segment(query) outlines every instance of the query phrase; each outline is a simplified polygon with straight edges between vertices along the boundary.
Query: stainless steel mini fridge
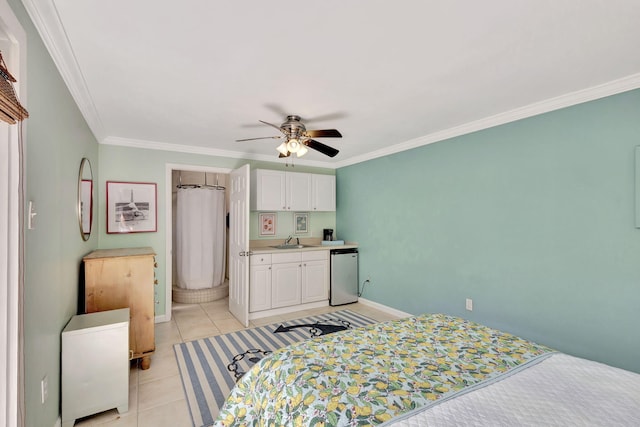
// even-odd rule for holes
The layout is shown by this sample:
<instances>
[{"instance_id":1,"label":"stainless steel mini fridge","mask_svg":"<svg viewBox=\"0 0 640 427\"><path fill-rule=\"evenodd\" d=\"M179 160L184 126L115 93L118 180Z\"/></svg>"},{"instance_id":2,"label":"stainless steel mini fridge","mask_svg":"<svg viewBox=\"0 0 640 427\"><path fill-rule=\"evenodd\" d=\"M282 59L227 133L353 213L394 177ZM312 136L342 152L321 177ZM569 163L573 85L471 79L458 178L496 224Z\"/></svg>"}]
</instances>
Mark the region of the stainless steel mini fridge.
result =
<instances>
[{"instance_id":1,"label":"stainless steel mini fridge","mask_svg":"<svg viewBox=\"0 0 640 427\"><path fill-rule=\"evenodd\" d=\"M333 306L353 303L358 301L358 250L354 248L352 249L336 249L330 251L331 264L330 265L330 305Z\"/></svg>"}]
</instances>

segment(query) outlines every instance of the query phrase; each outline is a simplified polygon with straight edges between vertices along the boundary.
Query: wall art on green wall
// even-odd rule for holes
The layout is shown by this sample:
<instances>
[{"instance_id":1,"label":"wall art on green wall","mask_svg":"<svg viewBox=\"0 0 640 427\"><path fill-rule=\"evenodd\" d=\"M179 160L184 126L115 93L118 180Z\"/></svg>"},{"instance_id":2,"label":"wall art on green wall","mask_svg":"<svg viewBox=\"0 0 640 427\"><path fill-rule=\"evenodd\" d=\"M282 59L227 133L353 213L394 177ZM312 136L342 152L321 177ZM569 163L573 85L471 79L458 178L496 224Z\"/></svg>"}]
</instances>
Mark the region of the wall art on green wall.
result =
<instances>
[{"instance_id":1,"label":"wall art on green wall","mask_svg":"<svg viewBox=\"0 0 640 427\"><path fill-rule=\"evenodd\" d=\"M259 215L260 233L259 231L260 236L275 236L276 232L276 213L260 213Z\"/></svg>"},{"instance_id":2,"label":"wall art on green wall","mask_svg":"<svg viewBox=\"0 0 640 427\"><path fill-rule=\"evenodd\" d=\"M301 234L308 233L309 215L308 213L294 213L294 226L295 234Z\"/></svg>"}]
</instances>

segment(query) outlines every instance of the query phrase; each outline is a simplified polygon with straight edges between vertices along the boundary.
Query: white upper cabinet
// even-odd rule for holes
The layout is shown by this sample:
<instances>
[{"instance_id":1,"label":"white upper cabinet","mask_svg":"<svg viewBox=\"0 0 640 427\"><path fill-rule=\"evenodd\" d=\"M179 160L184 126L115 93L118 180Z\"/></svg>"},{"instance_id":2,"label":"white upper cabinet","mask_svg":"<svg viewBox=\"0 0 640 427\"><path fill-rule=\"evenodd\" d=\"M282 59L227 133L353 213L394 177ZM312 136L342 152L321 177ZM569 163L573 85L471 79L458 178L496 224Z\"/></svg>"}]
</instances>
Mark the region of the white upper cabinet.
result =
<instances>
[{"instance_id":1,"label":"white upper cabinet","mask_svg":"<svg viewBox=\"0 0 640 427\"><path fill-rule=\"evenodd\" d=\"M286 187L285 172L259 169L251 171L250 200L250 209L260 211L279 211L286 210Z\"/></svg>"},{"instance_id":2,"label":"white upper cabinet","mask_svg":"<svg viewBox=\"0 0 640 427\"><path fill-rule=\"evenodd\" d=\"M308 173L297 173L285 172L286 190L286 210L297 211L307 211L311 210L311 179L312 175Z\"/></svg>"},{"instance_id":3,"label":"white upper cabinet","mask_svg":"<svg viewBox=\"0 0 640 427\"><path fill-rule=\"evenodd\" d=\"M335 176L331 175L324 175L312 174L312 211L336 211L336 185Z\"/></svg>"},{"instance_id":4,"label":"white upper cabinet","mask_svg":"<svg viewBox=\"0 0 640 427\"><path fill-rule=\"evenodd\" d=\"M335 211L335 176L258 169L251 172L251 186L250 209L254 211Z\"/></svg>"}]
</instances>

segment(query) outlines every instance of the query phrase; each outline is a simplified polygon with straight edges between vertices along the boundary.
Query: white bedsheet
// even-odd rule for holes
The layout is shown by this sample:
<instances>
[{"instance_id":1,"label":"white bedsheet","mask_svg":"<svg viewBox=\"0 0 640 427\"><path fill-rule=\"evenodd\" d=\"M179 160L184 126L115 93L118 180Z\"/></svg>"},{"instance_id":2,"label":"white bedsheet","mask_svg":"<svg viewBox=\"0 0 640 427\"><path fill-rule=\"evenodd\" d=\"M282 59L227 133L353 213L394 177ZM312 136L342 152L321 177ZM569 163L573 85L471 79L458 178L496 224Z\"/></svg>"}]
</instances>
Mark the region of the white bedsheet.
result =
<instances>
[{"instance_id":1,"label":"white bedsheet","mask_svg":"<svg viewBox=\"0 0 640 427\"><path fill-rule=\"evenodd\" d=\"M591 361L563 354L555 354L535 365L502 380L420 411L408 414L402 419L390 423L395 427L438 426L510 426L640 426L640 375Z\"/></svg>"}]
</instances>

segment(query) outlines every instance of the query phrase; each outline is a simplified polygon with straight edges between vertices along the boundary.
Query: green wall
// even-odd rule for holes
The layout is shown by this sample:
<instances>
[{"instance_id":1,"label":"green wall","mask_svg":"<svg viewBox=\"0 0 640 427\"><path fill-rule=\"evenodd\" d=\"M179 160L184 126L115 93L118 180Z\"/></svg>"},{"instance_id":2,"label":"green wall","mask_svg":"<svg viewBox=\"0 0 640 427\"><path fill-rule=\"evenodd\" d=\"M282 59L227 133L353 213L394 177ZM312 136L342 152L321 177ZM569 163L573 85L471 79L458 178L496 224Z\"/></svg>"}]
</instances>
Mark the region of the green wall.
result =
<instances>
[{"instance_id":1,"label":"green wall","mask_svg":"<svg viewBox=\"0 0 640 427\"><path fill-rule=\"evenodd\" d=\"M339 169L337 173L337 224L344 238L360 243L360 278L370 275L372 284L366 286L363 297L411 313L442 312L460 316L506 330L566 352L640 372L640 229L634 228L634 147L640 144L640 90L636 90ZM465 311L465 298L472 298L474 311Z\"/></svg>"},{"instance_id":2,"label":"green wall","mask_svg":"<svg viewBox=\"0 0 640 427\"><path fill-rule=\"evenodd\" d=\"M86 124L21 3L16 0L9 0L10 5L27 34L27 95L26 106L31 116L24 122L25 130L24 172L25 180L25 213L28 201L34 202L37 213L34 230L25 230L24 281L24 352L26 427L53 426L59 416L60 398L60 371L61 331L77 310L79 267L83 256L97 247L98 238L95 232L86 243L81 239L76 211L78 176L81 159L86 156L92 163L95 178L98 174L98 144ZM46 374L48 378L48 400L41 404L40 382Z\"/></svg>"},{"instance_id":3,"label":"green wall","mask_svg":"<svg viewBox=\"0 0 640 427\"><path fill-rule=\"evenodd\" d=\"M167 236L165 228L166 220L166 164L174 164L234 169L246 164L250 164L251 169L261 168L279 170L286 170L285 163L273 163L212 156L109 145L99 145L100 172L98 199L98 211L102 214L99 223L99 245L101 249L126 247L149 246L155 250L157 263L156 276L158 280L156 312L156 316L165 315L166 293L166 243ZM106 234L106 181L152 182L157 184L157 233ZM325 227L335 225L335 215L330 216L314 213L310 222ZM335 170L296 165L295 172L310 172L328 174L334 174ZM250 239L257 238L257 214L253 213L250 218L252 222ZM286 218L284 218L281 225L285 225Z\"/></svg>"}]
</instances>

